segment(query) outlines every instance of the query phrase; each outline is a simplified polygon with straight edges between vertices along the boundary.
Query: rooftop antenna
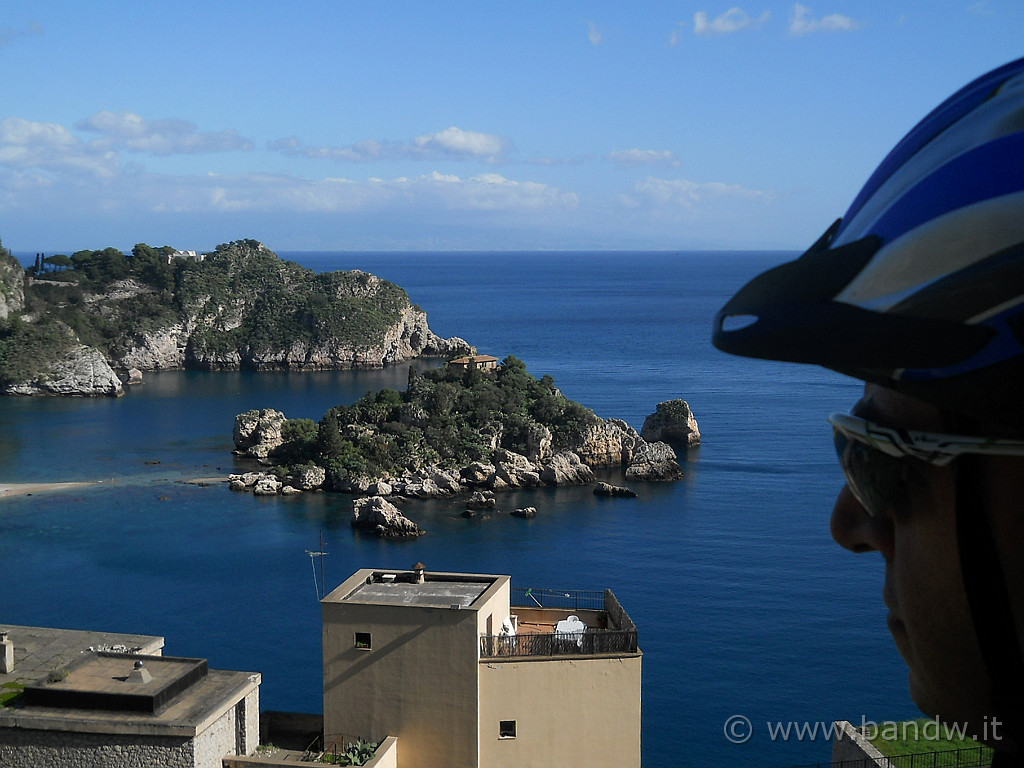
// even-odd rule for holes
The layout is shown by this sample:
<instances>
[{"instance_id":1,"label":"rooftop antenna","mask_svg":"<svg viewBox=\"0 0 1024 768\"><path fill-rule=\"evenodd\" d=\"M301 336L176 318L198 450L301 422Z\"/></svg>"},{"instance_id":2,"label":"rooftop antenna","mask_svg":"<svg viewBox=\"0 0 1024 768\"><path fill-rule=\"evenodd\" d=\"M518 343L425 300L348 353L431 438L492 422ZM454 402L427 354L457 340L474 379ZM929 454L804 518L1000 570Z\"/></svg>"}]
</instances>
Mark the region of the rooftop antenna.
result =
<instances>
[{"instance_id":1,"label":"rooftop antenna","mask_svg":"<svg viewBox=\"0 0 1024 768\"><path fill-rule=\"evenodd\" d=\"M319 551L312 551L306 550L306 554L310 556L311 567L318 601L324 596L321 592L321 586L323 586L323 591L325 595L325 587L323 557L328 554L324 549L325 545L322 528L320 534L320 547ZM315 557L320 557L320 578L318 584L316 568L314 560Z\"/></svg>"}]
</instances>

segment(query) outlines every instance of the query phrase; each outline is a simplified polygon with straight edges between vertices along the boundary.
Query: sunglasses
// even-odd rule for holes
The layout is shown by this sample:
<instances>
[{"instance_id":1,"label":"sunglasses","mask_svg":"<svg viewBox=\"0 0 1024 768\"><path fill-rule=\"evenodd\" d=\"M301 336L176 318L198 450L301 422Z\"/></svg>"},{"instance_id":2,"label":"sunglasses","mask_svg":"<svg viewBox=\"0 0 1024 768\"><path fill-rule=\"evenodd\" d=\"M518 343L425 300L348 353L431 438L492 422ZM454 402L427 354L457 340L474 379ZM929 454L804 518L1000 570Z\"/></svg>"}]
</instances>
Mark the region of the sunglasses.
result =
<instances>
[{"instance_id":1,"label":"sunglasses","mask_svg":"<svg viewBox=\"0 0 1024 768\"><path fill-rule=\"evenodd\" d=\"M932 466L946 466L961 454L1024 456L1024 440L953 435L885 427L852 415L835 413L828 417L833 429L837 454L851 492L869 515L876 517L907 505L913 464L906 459L916 459Z\"/></svg>"}]
</instances>

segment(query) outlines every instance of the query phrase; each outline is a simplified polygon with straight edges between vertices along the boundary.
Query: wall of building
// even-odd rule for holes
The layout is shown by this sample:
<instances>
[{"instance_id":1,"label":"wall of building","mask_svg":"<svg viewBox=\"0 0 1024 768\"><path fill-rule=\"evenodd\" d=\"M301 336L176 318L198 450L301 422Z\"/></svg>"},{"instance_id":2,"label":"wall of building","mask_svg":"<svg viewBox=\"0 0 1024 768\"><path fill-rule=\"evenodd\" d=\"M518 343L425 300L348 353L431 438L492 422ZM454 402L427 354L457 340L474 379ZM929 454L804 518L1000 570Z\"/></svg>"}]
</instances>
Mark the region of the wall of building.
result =
<instances>
[{"instance_id":1,"label":"wall of building","mask_svg":"<svg viewBox=\"0 0 1024 768\"><path fill-rule=\"evenodd\" d=\"M875 747L848 721L837 721L838 729L833 743L832 762L857 762L861 765L868 766L875 765L880 766L888 764L881 752Z\"/></svg>"},{"instance_id":2,"label":"wall of building","mask_svg":"<svg viewBox=\"0 0 1024 768\"><path fill-rule=\"evenodd\" d=\"M524 768L558 765L602 765L623 768L639 767L641 756L641 657L639 653L631 656L503 661L489 660L480 662L480 765L489 768ZM516 721L516 738L501 738L499 732L500 721Z\"/></svg>"},{"instance_id":3,"label":"wall of building","mask_svg":"<svg viewBox=\"0 0 1024 768\"><path fill-rule=\"evenodd\" d=\"M500 634L502 622L510 616L510 580L507 576L495 580L494 584L474 603L473 608L477 611L478 621L477 631L479 635L496 635Z\"/></svg>"},{"instance_id":4,"label":"wall of building","mask_svg":"<svg viewBox=\"0 0 1024 768\"><path fill-rule=\"evenodd\" d=\"M164 768L196 768L192 741L178 737L167 737L79 733L17 728L0 728L0 764L6 768L150 768L155 765Z\"/></svg>"},{"instance_id":5,"label":"wall of building","mask_svg":"<svg viewBox=\"0 0 1024 768\"><path fill-rule=\"evenodd\" d=\"M254 752L259 742L259 701L258 688L252 691L227 710L212 724L195 737L195 768L221 768L222 758L226 755L247 755Z\"/></svg>"},{"instance_id":6,"label":"wall of building","mask_svg":"<svg viewBox=\"0 0 1024 768\"><path fill-rule=\"evenodd\" d=\"M323 601L324 699L324 729L327 742L340 736L378 740L392 734L400 739L403 768L477 768L477 710L478 612L473 610ZM372 639L371 650L356 649L354 632L369 632Z\"/></svg>"}]
</instances>

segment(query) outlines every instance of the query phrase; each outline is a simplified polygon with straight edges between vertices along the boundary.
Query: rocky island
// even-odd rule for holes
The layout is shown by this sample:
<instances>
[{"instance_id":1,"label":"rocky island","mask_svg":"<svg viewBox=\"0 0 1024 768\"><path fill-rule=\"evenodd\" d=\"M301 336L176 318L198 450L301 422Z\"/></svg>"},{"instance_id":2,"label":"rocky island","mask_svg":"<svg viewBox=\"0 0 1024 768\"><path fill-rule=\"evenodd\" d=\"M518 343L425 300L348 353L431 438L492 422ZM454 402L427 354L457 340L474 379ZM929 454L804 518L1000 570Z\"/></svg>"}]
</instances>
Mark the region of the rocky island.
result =
<instances>
[{"instance_id":1,"label":"rocky island","mask_svg":"<svg viewBox=\"0 0 1024 768\"><path fill-rule=\"evenodd\" d=\"M0 393L11 395L122 395L122 381L137 380L142 372L160 370L323 370L381 366L421 356L450 357L475 351L463 339L441 339L429 329L425 311L414 305L401 287L359 270L317 273L279 257L257 240L241 240L217 246L211 254L200 254L139 244L127 255L113 248L41 259L28 271L0 245Z\"/></svg>"},{"instance_id":2,"label":"rocky island","mask_svg":"<svg viewBox=\"0 0 1024 768\"><path fill-rule=\"evenodd\" d=\"M626 481L671 481L684 475L672 447L664 442L646 440L623 420L599 418L593 411L561 394L550 375L536 380L517 357L509 356L492 369L454 361L441 369L422 372L410 369L408 387L402 392L390 389L368 394L353 405L333 407L320 421L289 419L277 409L251 410L236 416L233 438L237 454L258 460L271 468L231 476L231 488L264 495L319 490L343 492L365 497L439 498L471 494L467 507L494 508L493 492L516 488L597 484L594 469L622 469ZM700 440L693 415L683 400L663 404L661 421L675 424L683 413ZM359 503L354 508L356 522L371 520L374 527L382 524L384 505ZM622 492L600 488L602 495L629 496ZM399 530L413 531L403 520ZM397 510L386 508L392 520Z\"/></svg>"}]
</instances>

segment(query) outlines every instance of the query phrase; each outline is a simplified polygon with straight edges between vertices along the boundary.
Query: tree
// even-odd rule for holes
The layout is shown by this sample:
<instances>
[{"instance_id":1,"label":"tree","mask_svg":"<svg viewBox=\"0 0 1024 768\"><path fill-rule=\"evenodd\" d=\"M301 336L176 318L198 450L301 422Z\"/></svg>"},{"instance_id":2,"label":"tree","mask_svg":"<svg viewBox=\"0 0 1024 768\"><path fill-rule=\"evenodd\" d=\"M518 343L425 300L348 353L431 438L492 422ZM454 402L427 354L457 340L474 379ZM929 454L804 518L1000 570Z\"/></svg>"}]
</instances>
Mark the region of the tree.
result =
<instances>
[{"instance_id":1,"label":"tree","mask_svg":"<svg viewBox=\"0 0 1024 768\"><path fill-rule=\"evenodd\" d=\"M63 270L74 266L74 263L70 257L62 254L57 254L53 256L42 258L42 263L51 265L58 270Z\"/></svg>"}]
</instances>

